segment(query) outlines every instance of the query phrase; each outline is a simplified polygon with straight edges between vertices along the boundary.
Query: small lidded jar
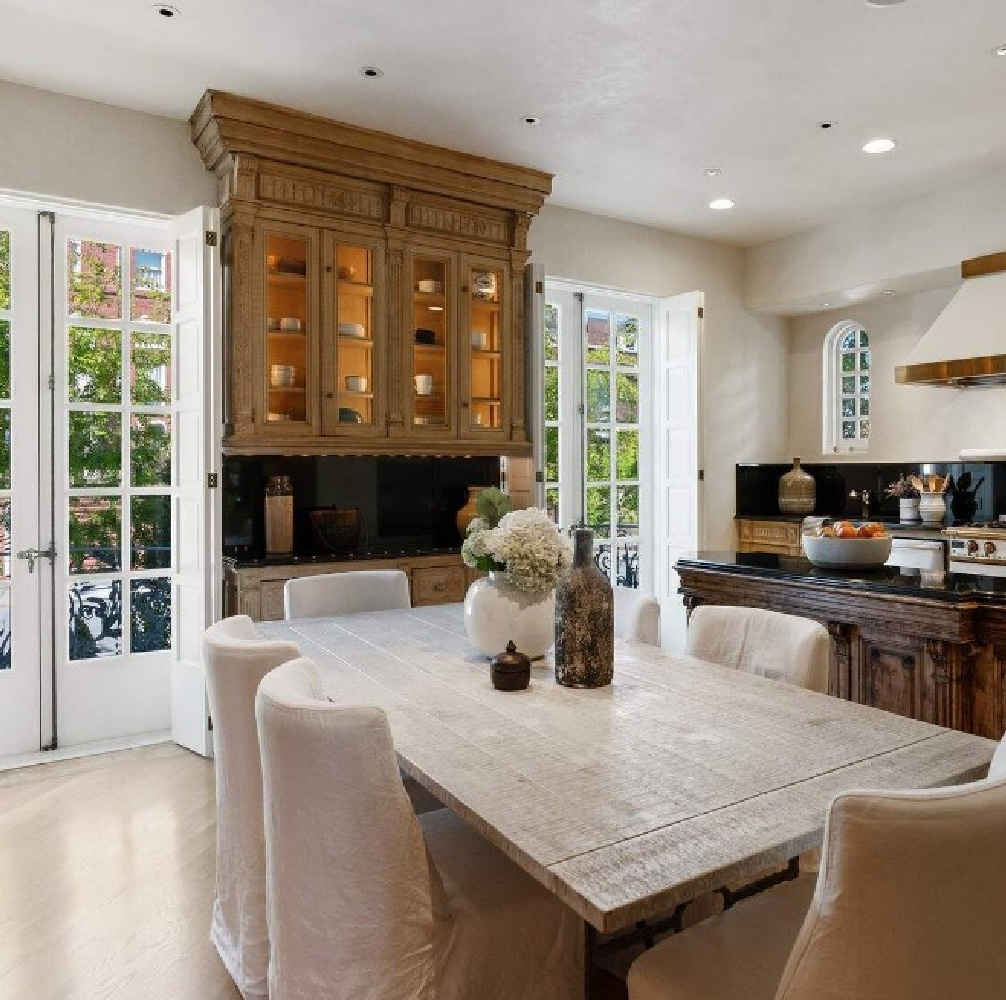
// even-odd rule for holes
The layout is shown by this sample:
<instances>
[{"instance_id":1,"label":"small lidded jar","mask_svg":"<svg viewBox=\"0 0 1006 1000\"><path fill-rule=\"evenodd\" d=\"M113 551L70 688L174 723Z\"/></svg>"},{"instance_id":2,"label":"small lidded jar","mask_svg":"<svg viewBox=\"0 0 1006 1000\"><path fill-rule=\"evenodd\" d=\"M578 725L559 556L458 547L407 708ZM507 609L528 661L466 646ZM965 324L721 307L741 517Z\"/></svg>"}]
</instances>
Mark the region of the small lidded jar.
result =
<instances>
[{"instance_id":1,"label":"small lidded jar","mask_svg":"<svg viewBox=\"0 0 1006 1000\"><path fill-rule=\"evenodd\" d=\"M507 643L506 651L495 656L490 662L491 677L494 688L504 691L524 690L528 687L530 679L530 658L516 649L515 643L511 640Z\"/></svg>"}]
</instances>

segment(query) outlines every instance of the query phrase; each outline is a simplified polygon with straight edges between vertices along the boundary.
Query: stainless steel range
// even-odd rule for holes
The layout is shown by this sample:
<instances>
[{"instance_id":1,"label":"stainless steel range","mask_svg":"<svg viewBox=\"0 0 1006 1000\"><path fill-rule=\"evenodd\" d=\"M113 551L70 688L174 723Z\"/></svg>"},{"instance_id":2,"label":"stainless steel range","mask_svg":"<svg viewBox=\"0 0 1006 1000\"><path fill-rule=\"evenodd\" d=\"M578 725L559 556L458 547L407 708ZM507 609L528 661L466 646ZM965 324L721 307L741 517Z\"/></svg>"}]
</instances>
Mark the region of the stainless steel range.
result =
<instances>
[{"instance_id":1,"label":"stainless steel range","mask_svg":"<svg viewBox=\"0 0 1006 1000\"><path fill-rule=\"evenodd\" d=\"M949 569L952 573L1002 577L1006 575L1006 519L1001 518L996 521L985 524L946 528L944 534L949 538Z\"/></svg>"}]
</instances>

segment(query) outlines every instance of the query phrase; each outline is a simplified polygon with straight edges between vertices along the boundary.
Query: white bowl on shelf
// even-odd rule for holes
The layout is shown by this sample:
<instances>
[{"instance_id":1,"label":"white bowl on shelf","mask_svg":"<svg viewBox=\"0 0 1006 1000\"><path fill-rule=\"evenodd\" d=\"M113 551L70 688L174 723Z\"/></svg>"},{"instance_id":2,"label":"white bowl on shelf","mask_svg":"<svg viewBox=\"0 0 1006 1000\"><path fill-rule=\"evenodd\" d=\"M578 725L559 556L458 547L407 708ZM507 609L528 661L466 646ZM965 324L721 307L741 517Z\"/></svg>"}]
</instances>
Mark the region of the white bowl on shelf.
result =
<instances>
[{"instance_id":1,"label":"white bowl on shelf","mask_svg":"<svg viewBox=\"0 0 1006 1000\"><path fill-rule=\"evenodd\" d=\"M433 395L434 391L434 381L432 375L424 374L418 374L414 376L416 394L422 396L426 396Z\"/></svg>"},{"instance_id":2,"label":"white bowl on shelf","mask_svg":"<svg viewBox=\"0 0 1006 1000\"><path fill-rule=\"evenodd\" d=\"M279 322L279 326L282 331L289 332L299 332L302 328L302 322L299 318L289 317L282 317Z\"/></svg>"},{"instance_id":3,"label":"white bowl on shelf","mask_svg":"<svg viewBox=\"0 0 1006 1000\"><path fill-rule=\"evenodd\" d=\"M366 338L366 331L363 324L342 322L338 324L338 335L341 337L347 337L357 339L362 339Z\"/></svg>"},{"instance_id":4,"label":"white bowl on shelf","mask_svg":"<svg viewBox=\"0 0 1006 1000\"><path fill-rule=\"evenodd\" d=\"M846 569L856 569L877 568L884 565L890 556L892 548L892 537L888 535L871 538L846 538L804 535L802 539L804 550L808 560L814 565L821 568Z\"/></svg>"},{"instance_id":5,"label":"white bowl on shelf","mask_svg":"<svg viewBox=\"0 0 1006 1000\"><path fill-rule=\"evenodd\" d=\"M432 279L420 279L417 284L417 288L419 292L429 294L440 294L443 290L443 282Z\"/></svg>"},{"instance_id":6,"label":"white bowl on shelf","mask_svg":"<svg viewBox=\"0 0 1006 1000\"><path fill-rule=\"evenodd\" d=\"M356 375L349 375L345 377L345 384L347 391L356 392L367 392L368 379L364 376Z\"/></svg>"}]
</instances>

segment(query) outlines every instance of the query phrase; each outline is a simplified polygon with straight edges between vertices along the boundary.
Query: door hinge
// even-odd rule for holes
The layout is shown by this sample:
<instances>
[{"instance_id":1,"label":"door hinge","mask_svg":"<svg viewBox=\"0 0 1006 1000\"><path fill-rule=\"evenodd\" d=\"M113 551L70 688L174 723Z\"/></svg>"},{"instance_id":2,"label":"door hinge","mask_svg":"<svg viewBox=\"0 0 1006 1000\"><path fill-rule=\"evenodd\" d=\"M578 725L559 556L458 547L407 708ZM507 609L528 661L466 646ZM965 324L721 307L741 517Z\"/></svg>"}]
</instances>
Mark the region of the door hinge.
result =
<instances>
[{"instance_id":1,"label":"door hinge","mask_svg":"<svg viewBox=\"0 0 1006 1000\"><path fill-rule=\"evenodd\" d=\"M218 488L218 473L214 472L207 473L207 489L214 489Z\"/></svg>"},{"instance_id":2,"label":"door hinge","mask_svg":"<svg viewBox=\"0 0 1006 1000\"><path fill-rule=\"evenodd\" d=\"M215 231L207 230L205 233L205 245L208 247L216 247L218 244L218 235Z\"/></svg>"},{"instance_id":3,"label":"door hinge","mask_svg":"<svg viewBox=\"0 0 1006 1000\"><path fill-rule=\"evenodd\" d=\"M579 403L581 404L578 404L577 409L578 414L583 415L585 412L585 408L583 403Z\"/></svg>"},{"instance_id":4,"label":"door hinge","mask_svg":"<svg viewBox=\"0 0 1006 1000\"><path fill-rule=\"evenodd\" d=\"M535 481L538 483L544 483L544 472L541 470L536 470L535 475Z\"/></svg>"},{"instance_id":5,"label":"door hinge","mask_svg":"<svg viewBox=\"0 0 1006 1000\"><path fill-rule=\"evenodd\" d=\"M544 294L544 282L539 280L535 282L534 290L536 294Z\"/></svg>"},{"instance_id":6,"label":"door hinge","mask_svg":"<svg viewBox=\"0 0 1006 1000\"><path fill-rule=\"evenodd\" d=\"M698 481L700 482L704 482L704 469L699 469L698 472Z\"/></svg>"},{"instance_id":7,"label":"door hinge","mask_svg":"<svg viewBox=\"0 0 1006 1000\"><path fill-rule=\"evenodd\" d=\"M48 388L50 392L54 392L56 387L55 377L52 373L48 377Z\"/></svg>"},{"instance_id":8,"label":"door hinge","mask_svg":"<svg viewBox=\"0 0 1006 1000\"><path fill-rule=\"evenodd\" d=\"M699 319L705 318L704 317L704 308L705 307L701 306L697 308L697 314Z\"/></svg>"}]
</instances>

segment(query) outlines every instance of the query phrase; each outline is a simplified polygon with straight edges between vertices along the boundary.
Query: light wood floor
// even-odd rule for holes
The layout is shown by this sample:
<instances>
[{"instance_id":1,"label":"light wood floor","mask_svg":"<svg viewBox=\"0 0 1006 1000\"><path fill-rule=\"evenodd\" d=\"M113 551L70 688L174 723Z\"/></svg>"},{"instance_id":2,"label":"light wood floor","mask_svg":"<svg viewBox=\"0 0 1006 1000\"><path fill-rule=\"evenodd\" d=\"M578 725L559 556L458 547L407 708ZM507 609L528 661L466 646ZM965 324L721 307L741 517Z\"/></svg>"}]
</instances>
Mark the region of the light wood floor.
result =
<instances>
[{"instance_id":1,"label":"light wood floor","mask_svg":"<svg viewBox=\"0 0 1006 1000\"><path fill-rule=\"evenodd\" d=\"M4 1000L241 1000L208 939L214 865L214 793L212 763L170 744L0 772L0 997Z\"/></svg>"}]
</instances>

